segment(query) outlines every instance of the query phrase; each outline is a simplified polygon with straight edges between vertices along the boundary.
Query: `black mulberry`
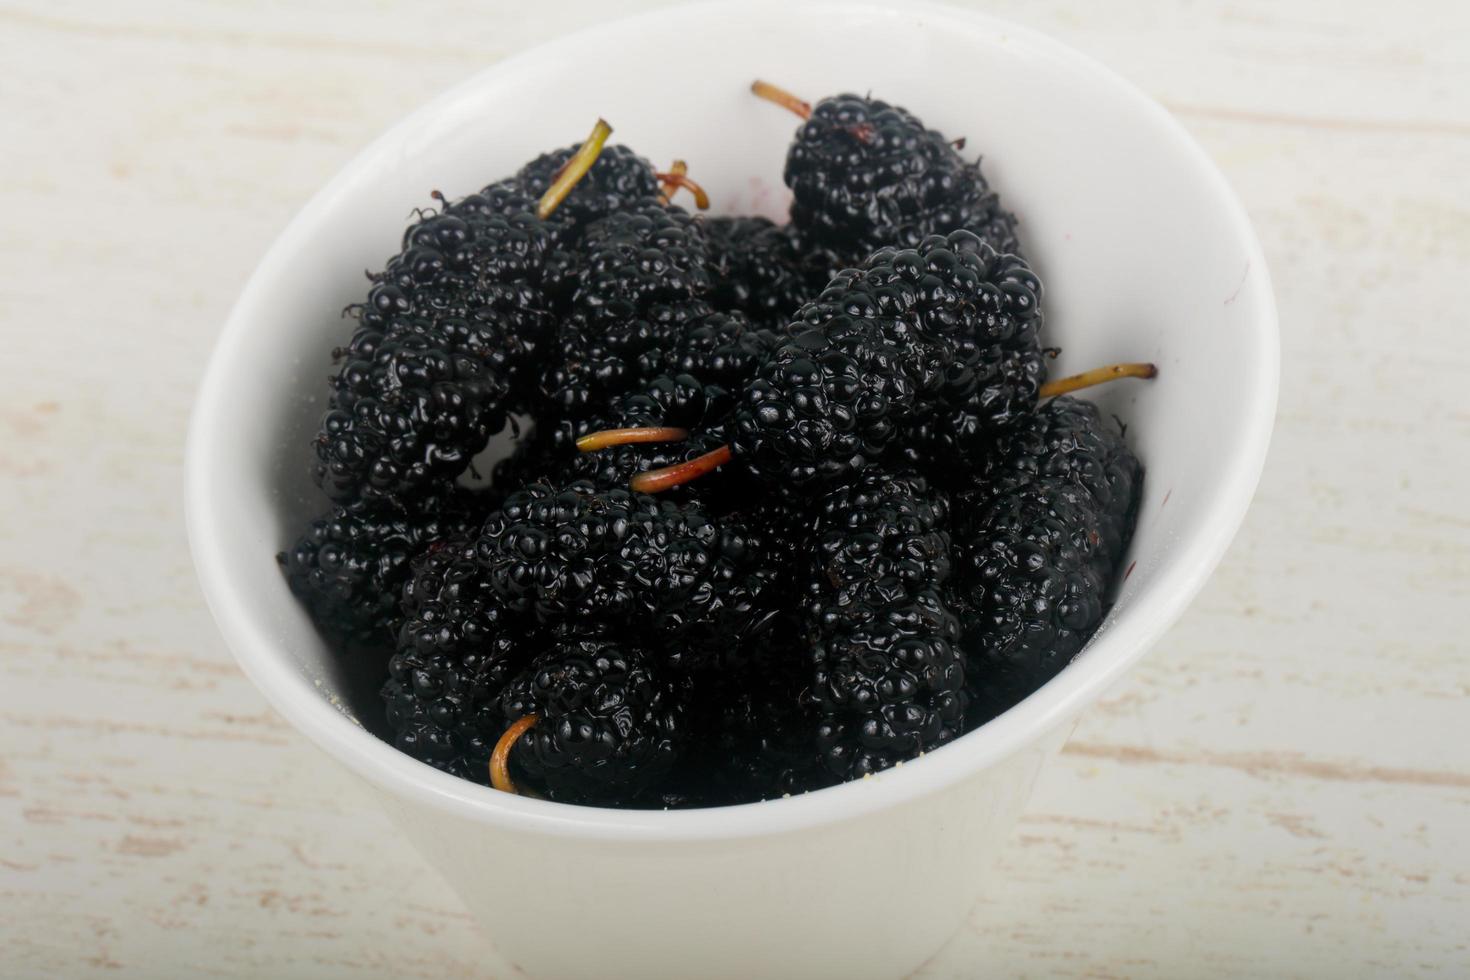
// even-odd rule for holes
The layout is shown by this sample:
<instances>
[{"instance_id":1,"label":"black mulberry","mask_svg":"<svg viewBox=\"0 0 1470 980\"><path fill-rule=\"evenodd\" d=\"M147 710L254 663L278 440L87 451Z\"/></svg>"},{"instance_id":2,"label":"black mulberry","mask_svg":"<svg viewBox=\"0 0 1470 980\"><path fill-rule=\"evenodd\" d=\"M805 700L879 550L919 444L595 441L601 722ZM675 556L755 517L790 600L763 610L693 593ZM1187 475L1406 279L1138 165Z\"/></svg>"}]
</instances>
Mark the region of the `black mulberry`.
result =
<instances>
[{"instance_id":1,"label":"black mulberry","mask_svg":"<svg viewBox=\"0 0 1470 980\"><path fill-rule=\"evenodd\" d=\"M808 612L813 653L812 698L822 716L815 740L824 765L833 778L849 779L879 771L953 740L961 733L966 704L964 661L959 649L960 623L941 591L951 572L947 500L916 474L872 471L821 500L812 540Z\"/></svg>"},{"instance_id":2,"label":"black mulberry","mask_svg":"<svg viewBox=\"0 0 1470 980\"><path fill-rule=\"evenodd\" d=\"M1132 531L1143 474L1141 464L1090 403L1060 397L1048 403L1001 440L975 488L958 494L955 505L956 568L952 600L965 614L970 683L976 703L994 714L1047 681L1075 657L1105 615L1107 594Z\"/></svg>"},{"instance_id":3,"label":"black mulberry","mask_svg":"<svg viewBox=\"0 0 1470 980\"><path fill-rule=\"evenodd\" d=\"M935 409L950 357L947 344L885 311L855 274L844 273L814 302L801 309L789 339L769 357L745 391L731 423L733 451L753 470L776 486L802 488L833 484L883 456L898 433Z\"/></svg>"},{"instance_id":4,"label":"black mulberry","mask_svg":"<svg viewBox=\"0 0 1470 980\"><path fill-rule=\"evenodd\" d=\"M578 230L594 222L610 215L657 199L660 189L653 166L645 159L626 146L614 144L603 148L586 176L571 191L556 213ZM576 145L543 154L524 166L516 176L516 181L535 197L541 197L581 146Z\"/></svg>"},{"instance_id":5,"label":"black mulberry","mask_svg":"<svg viewBox=\"0 0 1470 980\"><path fill-rule=\"evenodd\" d=\"M1001 209L997 197L981 174L979 163L963 160L954 143L926 126L905 109L868 97L845 94L824 99L812 107L760 81L752 88L759 94L792 108L805 118L789 150L784 179L793 192L792 223L804 239L842 251L853 264L881 246L914 247L927 236L965 228L985 238L998 252L1020 252L1014 233L1015 218Z\"/></svg>"},{"instance_id":6,"label":"black mulberry","mask_svg":"<svg viewBox=\"0 0 1470 980\"><path fill-rule=\"evenodd\" d=\"M319 626L337 636L363 640L385 639L396 635L401 619L399 600L403 583L410 575L410 562L440 539L464 534L477 525L489 508L482 495L467 491L458 491L416 502L409 509L392 504L376 507L359 504L339 505L313 522L291 548L277 556L293 591L306 604Z\"/></svg>"},{"instance_id":7,"label":"black mulberry","mask_svg":"<svg viewBox=\"0 0 1470 980\"><path fill-rule=\"evenodd\" d=\"M586 482L560 487L536 483L513 494L486 521L476 545L487 583L507 610L551 625L574 618L656 630L671 647L682 646L690 636L702 642L687 644L714 656L720 645L736 644L759 630L769 611L759 599L769 577L763 570L761 548L751 545L749 530L720 524L695 503L677 504L620 489L599 490Z\"/></svg>"},{"instance_id":8,"label":"black mulberry","mask_svg":"<svg viewBox=\"0 0 1470 980\"><path fill-rule=\"evenodd\" d=\"M556 636L549 647L506 687L498 703L505 724L533 714L537 720L510 748L510 761L553 799L569 802L630 804L668 775L679 755L683 733L682 698L665 677L654 654L606 636L568 630Z\"/></svg>"},{"instance_id":9,"label":"black mulberry","mask_svg":"<svg viewBox=\"0 0 1470 980\"><path fill-rule=\"evenodd\" d=\"M926 238L912 249L885 248L874 253L860 267L859 275L882 314L910 320L926 335L944 340L951 356L936 410L920 417L901 443L910 461L943 460L964 471L979 465L995 434L1033 409L1045 376L1045 358L1038 339L1043 322L1041 282L1019 256L998 253L967 230Z\"/></svg>"},{"instance_id":10,"label":"black mulberry","mask_svg":"<svg viewBox=\"0 0 1470 980\"><path fill-rule=\"evenodd\" d=\"M411 498L446 484L466 468L470 460L506 422L507 380L488 368L485 356L461 343L472 330L466 322L452 317L437 321L405 315L390 318L381 333L367 325L357 331L333 382L332 402L316 441L316 482L335 500L387 501L407 505Z\"/></svg>"},{"instance_id":11,"label":"black mulberry","mask_svg":"<svg viewBox=\"0 0 1470 980\"><path fill-rule=\"evenodd\" d=\"M791 226L779 226L761 216L706 218L705 226L710 252L710 262L715 284L710 300L720 309L742 311L761 327L779 330L789 323L801 306L815 297L847 260L830 250L801 241Z\"/></svg>"},{"instance_id":12,"label":"black mulberry","mask_svg":"<svg viewBox=\"0 0 1470 980\"><path fill-rule=\"evenodd\" d=\"M562 322L550 361L539 383L543 410L556 418L582 418L599 412L612 397L629 391L662 371L665 359L687 327L712 311L704 299L710 288L706 244L699 226L684 210L652 202L639 205L594 222L586 232L570 315Z\"/></svg>"},{"instance_id":13,"label":"black mulberry","mask_svg":"<svg viewBox=\"0 0 1470 980\"><path fill-rule=\"evenodd\" d=\"M447 771L483 783L488 781L487 762L504 727L497 701L506 685L542 646L536 627L513 616L488 586L471 537L445 541L421 558L403 592L404 621L382 694L395 745L404 752Z\"/></svg>"},{"instance_id":14,"label":"black mulberry","mask_svg":"<svg viewBox=\"0 0 1470 980\"><path fill-rule=\"evenodd\" d=\"M405 232L403 252L391 259L359 309L360 326L340 360L331 403L316 441L315 480L333 500L406 500L452 480L506 423L509 413L525 409L532 368L553 338L552 294L566 290L567 262L545 213L555 200L536 201L513 183L503 182L421 219ZM585 175L609 130L600 120L585 154L577 156L556 191Z\"/></svg>"}]
</instances>

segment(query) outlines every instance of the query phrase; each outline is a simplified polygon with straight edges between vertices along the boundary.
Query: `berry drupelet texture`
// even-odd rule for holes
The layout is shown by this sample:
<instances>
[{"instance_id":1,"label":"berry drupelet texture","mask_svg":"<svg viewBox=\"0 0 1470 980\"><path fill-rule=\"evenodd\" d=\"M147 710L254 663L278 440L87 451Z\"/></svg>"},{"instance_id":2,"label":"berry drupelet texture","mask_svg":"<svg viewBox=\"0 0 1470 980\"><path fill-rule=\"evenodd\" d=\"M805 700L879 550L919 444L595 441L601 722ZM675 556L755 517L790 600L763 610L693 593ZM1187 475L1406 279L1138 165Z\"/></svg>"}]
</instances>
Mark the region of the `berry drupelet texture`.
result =
<instances>
[{"instance_id":1,"label":"berry drupelet texture","mask_svg":"<svg viewBox=\"0 0 1470 980\"><path fill-rule=\"evenodd\" d=\"M946 744L1024 697L1069 662L1099 623L1135 522L1143 468L1093 406L1057 395L1112 376L1142 376L1147 365L1115 365L1044 386L1042 284L1019 255L1014 218L956 146L899 107L847 94L811 106L776 93L806 119L786 160L793 220L694 217L667 201L682 186L704 198L680 161L664 175L626 147L607 146L603 121L584 144L541 155L511 177L418 217L359 305L315 446L314 476L335 505L278 558L293 589L344 651L394 641L381 696L394 745L414 758L479 783L589 806L715 806L795 794L882 771ZM494 434L529 417L528 435L492 472L492 491L469 491L454 484ZM694 478L734 459L719 479Z\"/></svg>"},{"instance_id":2,"label":"berry drupelet texture","mask_svg":"<svg viewBox=\"0 0 1470 980\"><path fill-rule=\"evenodd\" d=\"M729 426L733 448L749 469L772 486L807 493L834 484L884 456L897 434L934 411L949 368L949 345L894 315L857 271L841 273L816 300L801 309L790 328L791 335L765 362L745 391Z\"/></svg>"},{"instance_id":3,"label":"berry drupelet texture","mask_svg":"<svg viewBox=\"0 0 1470 980\"><path fill-rule=\"evenodd\" d=\"M600 490L625 489L637 473L682 463L719 446L719 438L709 433L693 432L684 440L620 445L594 452L581 452L575 446L576 440L592 433L624 425L663 424L638 418L638 422L620 422L624 416L601 417L538 428L520 442L512 455L496 465L492 481L495 486L521 488L538 482L557 486L582 481ZM746 481L713 481L677 488L662 497L676 503L699 502L714 514L721 514L750 487Z\"/></svg>"},{"instance_id":4,"label":"berry drupelet texture","mask_svg":"<svg viewBox=\"0 0 1470 980\"><path fill-rule=\"evenodd\" d=\"M667 353L664 373L645 382L635 392L612 399L604 412L579 419L565 420L554 428L551 440L569 446L585 435L602 430L635 427L675 427L690 432L689 438L674 443L618 445L571 459L571 471L606 487L624 483L636 473L684 462L721 446L723 428L733 411L740 394L772 352L780 346L783 338L773 331L755 327L741 314L714 312L692 322ZM730 479L703 488L702 497L712 504L715 498L731 499L753 489L749 480ZM688 496L688 489L677 491L682 499Z\"/></svg>"},{"instance_id":5,"label":"berry drupelet texture","mask_svg":"<svg viewBox=\"0 0 1470 980\"><path fill-rule=\"evenodd\" d=\"M600 490L585 482L559 486L535 483L510 495L501 508L487 518L475 547L486 581L506 611L550 624L577 618L655 632L670 648L697 647L710 656L758 631L767 614L760 598L770 577L762 566L763 552L750 529L717 522L697 503L678 504L618 489Z\"/></svg>"},{"instance_id":6,"label":"berry drupelet texture","mask_svg":"<svg viewBox=\"0 0 1470 980\"><path fill-rule=\"evenodd\" d=\"M870 583L892 578L916 591L936 588L950 577L949 502L945 494L932 488L926 479L914 472L874 470L823 497L818 504L817 532L809 544L812 565L809 587L813 610L830 617L842 614L845 600L860 596Z\"/></svg>"},{"instance_id":7,"label":"berry drupelet texture","mask_svg":"<svg viewBox=\"0 0 1470 980\"><path fill-rule=\"evenodd\" d=\"M879 250L862 267L841 271L815 300L802 308L787 329L787 339L767 356L744 390L726 429L729 445L709 458L740 458L747 472L780 492L810 495L837 485L886 456L895 455L906 465L927 468L937 458L970 469L981 463L995 434L1035 405L1044 369L1039 337L1041 282L1018 257L997 253L969 232L927 238L916 248ZM686 482L698 473L687 467L640 476L638 487L663 489Z\"/></svg>"},{"instance_id":8,"label":"berry drupelet texture","mask_svg":"<svg viewBox=\"0 0 1470 980\"><path fill-rule=\"evenodd\" d=\"M565 289L567 259L558 246L554 226L536 216L534 199L509 184L494 185L412 225L405 233L403 251L389 261L358 311L360 323L349 345L339 352L331 402L316 441L315 479L333 500L394 500L401 503L452 480L502 427L509 412L524 410L531 371L552 338L551 294Z\"/></svg>"},{"instance_id":9,"label":"berry drupelet texture","mask_svg":"<svg viewBox=\"0 0 1470 980\"><path fill-rule=\"evenodd\" d=\"M401 252L389 260L360 312L365 323L375 316L402 312L470 316L477 310L515 316L545 317L544 304L528 304L526 300L562 290L573 258L568 250L569 224L560 212L545 218L538 217L538 200L513 181L501 181L455 202L444 202L437 213L426 213L405 231Z\"/></svg>"},{"instance_id":10,"label":"berry drupelet texture","mask_svg":"<svg viewBox=\"0 0 1470 980\"><path fill-rule=\"evenodd\" d=\"M661 372L640 381L634 388L609 397L597 410L567 419L550 419L550 436L570 447L579 437L603 428L634 426L674 426L691 429L716 428L733 410L737 396L783 339L773 331L756 328L741 313L705 312L688 320L679 334L669 339L669 346L647 362L661 364Z\"/></svg>"},{"instance_id":11,"label":"berry drupelet texture","mask_svg":"<svg viewBox=\"0 0 1470 980\"><path fill-rule=\"evenodd\" d=\"M587 174L572 190L557 212L571 228L573 238L590 223L637 205L653 201L659 196L660 188L653 165L624 145L609 145L604 148ZM580 147L576 145L543 154L524 166L516 175L516 182L530 194L537 197L544 193Z\"/></svg>"},{"instance_id":12,"label":"berry drupelet texture","mask_svg":"<svg viewBox=\"0 0 1470 980\"><path fill-rule=\"evenodd\" d=\"M341 354L341 367L332 382L331 404L316 441L316 480L329 497L339 501L361 500L410 506L412 499L447 485L505 424L509 390L505 378L489 370L484 356L463 344L471 329L466 321L451 317L438 321L401 314L388 321L381 332L364 325Z\"/></svg>"},{"instance_id":13,"label":"berry drupelet texture","mask_svg":"<svg viewBox=\"0 0 1470 980\"><path fill-rule=\"evenodd\" d=\"M870 471L821 500L810 545L807 612L812 654L811 697L822 717L815 738L820 759L828 774L840 781L879 771L953 740L961 733L966 705L964 662L958 646L961 625L941 592L950 574L949 501L915 473Z\"/></svg>"},{"instance_id":14,"label":"berry drupelet texture","mask_svg":"<svg viewBox=\"0 0 1470 980\"><path fill-rule=\"evenodd\" d=\"M678 758L684 735L683 699L667 677L654 653L600 633L583 633L570 628L559 631L529 666L506 686L499 699L502 726L534 713L538 721L511 747L511 762L551 798L562 802L631 804L666 777Z\"/></svg>"},{"instance_id":15,"label":"berry drupelet texture","mask_svg":"<svg viewBox=\"0 0 1470 980\"><path fill-rule=\"evenodd\" d=\"M483 783L487 781L486 764L503 727L497 701L506 684L524 667L541 644L537 627L514 617L490 588L478 558L474 536L444 540L420 559L403 591L403 623L382 695L395 745L404 752L444 770Z\"/></svg>"},{"instance_id":16,"label":"berry drupelet texture","mask_svg":"<svg viewBox=\"0 0 1470 980\"><path fill-rule=\"evenodd\" d=\"M333 636L368 641L395 637L402 620L399 604L401 588L410 575L412 560L444 538L462 535L478 525L490 508L484 494L455 490L415 502L409 509L391 504L375 507L358 504L340 505L312 522L292 547L277 556L293 591L305 603L319 626Z\"/></svg>"},{"instance_id":17,"label":"berry drupelet texture","mask_svg":"<svg viewBox=\"0 0 1470 980\"><path fill-rule=\"evenodd\" d=\"M869 294L878 301L878 313L909 321L921 333L945 344L951 354L935 412L921 416L900 442L911 463L944 459L969 469L981 464L994 436L1033 409L1047 370L1039 339L1043 322L1041 282L1020 257L998 252L966 230L928 237L912 249L882 248L861 265L859 275Z\"/></svg>"},{"instance_id":18,"label":"berry drupelet texture","mask_svg":"<svg viewBox=\"0 0 1470 980\"><path fill-rule=\"evenodd\" d=\"M711 286L706 245L700 225L681 209L648 201L590 224L584 237L570 314L561 322L554 349L539 382L540 411L550 418L582 418L599 412L611 398L630 391L662 371L666 356L689 326L712 311L704 299Z\"/></svg>"},{"instance_id":19,"label":"berry drupelet texture","mask_svg":"<svg viewBox=\"0 0 1470 980\"><path fill-rule=\"evenodd\" d=\"M1143 479L1142 464L1125 442L1122 424L1104 419L1095 404L1070 396L1053 399L1009 430L997 441L995 454L987 462L984 481L997 493L1044 481L1057 485L1060 499L1079 507L1092 504L1097 525L1096 555L1107 571L1119 564L1132 533Z\"/></svg>"},{"instance_id":20,"label":"berry drupelet texture","mask_svg":"<svg viewBox=\"0 0 1470 980\"><path fill-rule=\"evenodd\" d=\"M931 234L967 228L985 237L1000 252L1017 252L1013 218L1000 209L998 199L981 175L978 163L965 162L951 142L904 109L876 99L844 94L821 100L799 129L787 156L784 179L793 192L792 222L803 239L839 250L853 263L875 249L887 246L912 247Z\"/></svg>"},{"instance_id":21,"label":"berry drupelet texture","mask_svg":"<svg viewBox=\"0 0 1470 980\"><path fill-rule=\"evenodd\" d=\"M546 420L495 477L504 486L540 478L563 482L583 478L602 488L623 487L637 473L685 462L721 445L721 429L732 411L740 391L782 339L772 331L754 327L742 314L714 312L691 321L664 356L666 372L644 382L635 391L612 397L602 411L578 417ZM615 444L595 452L577 452L577 441L595 432L631 427L676 428L688 431L688 438L650 443ZM699 499L717 511L753 489L748 480L730 479L705 483L697 494L687 487L674 491L673 500Z\"/></svg>"},{"instance_id":22,"label":"berry drupelet texture","mask_svg":"<svg viewBox=\"0 0 1470 980\"><path fill-rule=\"evenodd\" d=\"M992 714L1004 709L1055 675L1077 654L1104 617L1108 593L1133 527L1143 474L1139 461L1091 403L1060 397L1044 405L997 443L996 451L973 489L957 494L954 531L958 555L951 599L965 614L970 687L977 709Z\"/></svg>"},{"instance_id":23,"label":"berry drupelet texture","mask_svg":"<svg viewBox=\"0 0 1470 980\"><path fill-rule=\"evenodd\" d=\"M418 562L402 593L403 623L382 695L398 748L440 768L484 783L491 754L509 719L500 714L511 678L552 664L547 644L594 642L599 649L618 649L676 686L695 673L734 668L746 662L742 648L759 646L776 612L778 574L769 564L772 548L766 524L732 517L716 524L695 507L575 484L563 488L535 485L511 495L477 533L435 545ZM575 720L531 732L547 767L558 769L559 775L526 764L540 784L561 786L559 798L594 799L602 774L580 783L572 768L596 758L573 756L555 764L548 752L568 750L566 726L584 722ZM663 703L672 713L688 699L670 693ZM614 712L609 724L626 718ZM651 762L639 771L655 772Z\"/></svg>"},{"instance_id":24,"label":"berry drupelet texture","mask_svg":"<svg viewBox=\"0 0 1470 980\"><path fill-rule=\"evenodd\" d=\"M665 363L665 372L671 375L686 375L705 385L718 385L736 392L751 379L764 361L784 339L783 333L765 328L738 312L713 312L690 322L671 347Z\"/></svg>"},{"instance_id":25,"label":"berry drupelet texture","mask_svg":"<svg viewBox=\"0 0 1470 980\"><path fill-rule=\"evenodd\" d=\"M714 560L705 581L693 592L691 600L670 606L659 618L660 633L672 640L664 654L667 664L684 673L715 667L732 668L744 663L754 649L765 643L780 614L788 574L781 561L785 546L777 537L782 526L772 508L752 504L742 509L731 506L718 519L719 532ZM696 510L696 504L683 504L685 510Z\"/></svg>"},{"instance_id":26,"label":"berry drupelet texture","mask_svg":"<svg viewBox=\"0 0 1470 980\"><path fill-rule=\"evenodd\" d=\"M802 305L814 298L846 261L847 256L800 240L791 226L778 226L761 216L712 217L705 221L714 286L710 301L723 310L741 310L759 325L778 330L784 327Z\"/></svg>"}]
</instances>

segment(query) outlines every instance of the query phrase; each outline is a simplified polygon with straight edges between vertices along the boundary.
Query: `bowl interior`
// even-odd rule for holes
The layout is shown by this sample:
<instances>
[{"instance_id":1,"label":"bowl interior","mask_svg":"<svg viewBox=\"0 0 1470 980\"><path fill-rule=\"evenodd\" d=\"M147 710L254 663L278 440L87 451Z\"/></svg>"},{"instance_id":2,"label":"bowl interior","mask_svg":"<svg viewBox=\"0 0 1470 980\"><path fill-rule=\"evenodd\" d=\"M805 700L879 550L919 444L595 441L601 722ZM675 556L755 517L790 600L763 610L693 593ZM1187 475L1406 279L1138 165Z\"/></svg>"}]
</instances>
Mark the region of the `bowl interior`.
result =
<instances>
[{"instance_id":1,"label":"bowl interior","mask_svg":"<svg viewBox=\"0 0 1470 980\"><path fill-rule=\"evenodd\" d=\"M1062 349L1052 376L1116 360L1153 360L1162 371L1154 383L1122 382L1086 395L1123 421L1148 470L1140 518L1117 601L1103 630L1068 672L1009 716L892 776L937 778L942 766L979 764L959 757L991 735L1019 738L1094 694L1177 615L1227 545L1254 487L1270 427L1276 381L1275 321L1267 276L1249 226L1214 168L1166 115L1115 77L1058 44L987 18L927 7L882 8L725 4L692 7L595 29L511 60L451 91L394 128L355 160L301 213L263 261L231 316L203 386L190 449L190 532L209 600L232 647L279 707L313 733L413 779L447 779L405 759L391 760L323 717L323 702L366 722L377 719L377 669L344 672L286 589L273 558L326 503L307 478L308 443L325 405L331 351L351 333L339 311L365 294L363 268L378 268L395 249L412 208L430 205L430 190L460 196L508 173L540 151L579 140L599 114L613 122L615 136L660 165L681 157L711 194L716 212L758 212L781 218L789 201L780 174L795 118L747 93L757 76L813 98L849 89L904 105L984 159L984 172L1021 220L1022 238L1045 284L1046 342Z\"/></svg>"}]
</instances>

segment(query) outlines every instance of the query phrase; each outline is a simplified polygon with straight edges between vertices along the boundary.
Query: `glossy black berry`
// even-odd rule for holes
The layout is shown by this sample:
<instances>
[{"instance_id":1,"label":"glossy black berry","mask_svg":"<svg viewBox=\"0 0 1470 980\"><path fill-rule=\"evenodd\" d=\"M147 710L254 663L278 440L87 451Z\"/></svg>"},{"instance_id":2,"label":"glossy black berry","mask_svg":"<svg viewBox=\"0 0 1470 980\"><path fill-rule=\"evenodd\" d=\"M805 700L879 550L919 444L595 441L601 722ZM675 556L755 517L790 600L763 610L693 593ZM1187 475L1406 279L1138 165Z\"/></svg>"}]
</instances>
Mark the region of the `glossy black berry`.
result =
<instances>
[{"instance_id":1,"label":"glossy black berry","mask_svg":"<svg viewBox=\"0 0 1470 980\"><path fill-rule=\"evenodd\" d=\"M409 506L411 499L444 487L466 468L470 460L505 423L509 390L506 378L494 372L474 344L481 334L462 319L435 320L402 314L388 320L381 331L365 326L356 332L333 381L331 404L315 442L317 483L336 501L380 501Z\"/></svg>"},{"instance_id":2,"label":"glossy black berry","mask_svg":"<svg viewBox=\"0 0 1470 980\"><path fill-rule=\"evenodd\" d=\"M947 500L916 474L870 471L822 500L816 518L808 580L808 625L812 650L811 697L821 716L815 740L821 763L833 778L850 779L882 770L951 741L961 733L966 707L964 659L959 647L960 624L943 590L951 571Z\"/></svg>"},{"instance_id":3,"label":"glossy black berry","mask_svg":"<svg viewBox=\"0 0 1470 980\"><path fill-rule=\"evenodd\" d=\"M526 715L535 714L539 720L511 748L510 759L516 771L551 798L565 802L632 804L671 771L682 749L683 701L653 653L600 633L570 629L559 633L522 673L507 686L498 701L504 727Z\"/></svg>"},{"instance_id":4,"label":"glossy black berry","mask_svg":"<svg viewBox=\"0 0 1470 980\"><path fill-rule=\"evenodd\" d=\"M554 226L536 217L534 199L512 184L499 184L420 219L405 232L403 251L391 258L358 310L360 324L349 345L340 352L331 401L315 443L314 477L333 500L391 500L405 505L410 498L438 489L461 472L513 412L525 410L535 367L553 338L552 293L565 290L566 262Z\"/></svg>"},{"instance_id":5,"label":"glossy black berry","mask_svg":"<svg viewBox=\"0 0 1470 980\"><path fill-rule=\"evenodd\" d=\"M443 538L462 535L477 525L489 508L484 496L466 491L457 491L413 502L413 506L348 504L337 506L311 523L292 547L277 556L294 593L307 605L319 627L335 636L364 640L385 640L395 636L401 621L399 602L402 586L410 574L410 562Z\"/></svg>"},{"instance_id":6,"label":"glossy black berry","mask_svg":"<svg viewBox=\"0 0 1470 980\"><path fill-rule=\"evenodd\" d=\"M382 695L395 746L420 760L481 783L488 783L488 762L493 749L504 728L497 702L506 684L529 662L542 645L536 625L515 617L488 585L471 537L444 540L420 559L403 591L404 620Z\"/></svg>"},{"instance_id":7,"label":"glossy black berry","mask_svg":"<svg viewBox=\"0 0 1470 980\"><path fill-rule=\"evenodd\" d=\"M745 391L728 428L734 449L747 467L774 488L804 492L839 483L883 456L899 433L936 409L952 354L943 339L923 332L919 325L894 315L857 272L843 272L815 301L802 308L790 329L792 335L769 356Z\"/></svg>"},{"instance_id":8,"label":"glossy black berry","mask_svg":"<svg viewBox=\"0 0 1470 980\"><path fill-rule=\"evenodd\" d=\"M904 109L876 99L844 94L820 101L797 133L786 160L785 179L793 193L792 222L803 238L843 251L853 262L879 247L912 247L928 236L966 228L983 236L1000 252L1019 252L1014 236L1014 219L1000 209L999 202L981 174L978 162L966 162L952 143Z\"/></svg>"},{"instance_id":9,"label":"glossy black berry","mask_svg":"<svg viewBox=\"0 0 1470 980\"><path fill-rule=\"evenodd\" d=\"M549 624L578 620L620 625L635 631L651 631L667 645L717 652L720 644L732 644L759 631L768 614L760 599L768 576L763 572L761 547L752 544L752 530L718 522L696 503L680 504L618 489L600 490L587 482L558 486L537 483L514 493L486 521L475 546L487 585L507 611Z\"/></svg>"},{"instance_id":10,"label":"glossy black berry","mask_svg":"<svg viewBox=\"0 0 1470 980\"><path fill-rule=\"evenodd\" d=\"M1061 397L1040 408L1004 438L973 489L958 493L955 503L956 571L951 598L964 613L970 682L977 705L994 714L1050 679L1073 659L1102 620L1127 540L1131 536L1143 474L1141 465L1112 426L1104 422L1090 403Z\"/></svg>"},{"instance_id":11,"label":"glossy black berry","mask_svg":"<svg viewBox=\"0 0 1470 980\"><path fill-rule=\"evenodd\" d=\"M628 147L614 144L604 147L588 173L572 189L556 212L575 229L580 229L597 220L657 198L660 188L651 164ZM561 169L581 146L576 145L543 154L524 166L518 173L516 180L529 194L538 197L547 190Z\"/></svg>"},{"instance_id":12,"label":"glossy black berry","mask_svg":"<svg viewBox=\"0 0 1470 980\"><path fill-rule=\"evenodd\" d=\"M800 240L793 226L779 226L764 217L735 216L706 219L705 226L710 252L710 263L715 283L710 300L720 309L742 311L760 326L779 330L789 323L802 305L814 298L848 259L821 246Z\"/></svg>"},{"instance_id":13,"label":"glossy black berry","mask_svg":"<svg viewBox=\"0 0 1470 980\"><path fill-rule=\"evenodd\" d=\"M554 347L539 382L539 411L552 418L583 418L599 412L613 397L636 389L640 383L662 372L668 354L688 327L712 311L705 299L711 285L703 230L684 210L648 201L590 224L584 237L570 314L561 322Z\"/></svg>"},{"instance_id":14,"label":"glossy black berry","mask_svg":"<svg viewBox=\"0 0 1470 980\"><path fill-rule=\"evenodd\" d=\"M999 253L967 230L926 238L912 249L885 248L874 253L860 267L860 278L879 305L880 312L913 323L920 332L944 343L950 355L934 411L922 414L900 442L903 453L916 465L925 460L943 461L963 471L981 464L995 435L1033 410L1046 373L1039 337L1043 322L1041 282L1022 259L1014 255Z\"/></svg>"}]
</instances>

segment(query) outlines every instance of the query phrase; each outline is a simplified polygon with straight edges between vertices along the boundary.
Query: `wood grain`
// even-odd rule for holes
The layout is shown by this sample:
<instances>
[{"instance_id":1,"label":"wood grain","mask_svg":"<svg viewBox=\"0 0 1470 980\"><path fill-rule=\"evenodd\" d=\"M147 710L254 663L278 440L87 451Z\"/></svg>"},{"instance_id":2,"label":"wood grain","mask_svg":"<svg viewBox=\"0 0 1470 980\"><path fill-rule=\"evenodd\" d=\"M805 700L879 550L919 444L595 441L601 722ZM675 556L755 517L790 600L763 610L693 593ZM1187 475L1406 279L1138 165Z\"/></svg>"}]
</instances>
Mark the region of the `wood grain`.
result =
<instances>
[{"instance_id":1,"label":"wood grain","mask_svg":"<svg viewBox=\"0 0 1470 980\"><path fill-rule=\"evenodd\" d=\"M1470 6L1445 2L1001 3L986 8L1052 33L1118 68L1172 109L1215 157L1246 203L1262 236L1282 309L1284 377L1277 434L1256 505L1218 575L1158 650L1085 717L1005 854L1000 883L963 932L917 976L1230 977L1463 976L1470 972L1470 644L1462 624L1470 595L1470 408L1463 280L1470 254L1470 51ZM226 654L195 589L180 513L182 440L194 387L217 328L253 263L296 208L364 142L424 99L488 63L569 29L657 4L566 0L551 7L437 1L396 7L319 0L293 5L147 0L132 4L25 2L1 6L0 323L0 738L0 973L9 976L507 976L453 897L341 772L269 711Z\"/></svg>"}]
</instances>

